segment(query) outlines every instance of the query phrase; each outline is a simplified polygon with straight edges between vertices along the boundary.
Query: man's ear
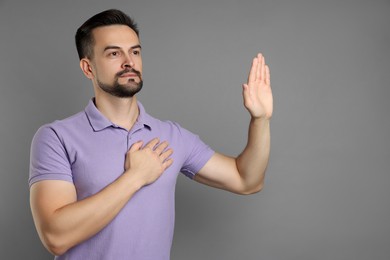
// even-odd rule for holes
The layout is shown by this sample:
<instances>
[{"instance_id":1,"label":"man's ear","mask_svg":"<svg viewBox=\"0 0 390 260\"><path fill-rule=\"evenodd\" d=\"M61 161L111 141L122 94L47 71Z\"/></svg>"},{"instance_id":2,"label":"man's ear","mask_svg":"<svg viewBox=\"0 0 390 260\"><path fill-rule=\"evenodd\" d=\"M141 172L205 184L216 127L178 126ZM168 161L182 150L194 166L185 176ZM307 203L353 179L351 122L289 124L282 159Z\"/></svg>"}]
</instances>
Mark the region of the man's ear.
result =
<instances>
[{"instance_id":1,"label":"man's ear","mask_svg":"<svg viewBox=\"0 0 390 260\"><path fill-rule=\"evenodd\" d=\"M91 62L88 58L84 58L80 60L80 67L84 74L87 78L92 80L94 77L92 69Z\"/></svg>"}]
</instances>

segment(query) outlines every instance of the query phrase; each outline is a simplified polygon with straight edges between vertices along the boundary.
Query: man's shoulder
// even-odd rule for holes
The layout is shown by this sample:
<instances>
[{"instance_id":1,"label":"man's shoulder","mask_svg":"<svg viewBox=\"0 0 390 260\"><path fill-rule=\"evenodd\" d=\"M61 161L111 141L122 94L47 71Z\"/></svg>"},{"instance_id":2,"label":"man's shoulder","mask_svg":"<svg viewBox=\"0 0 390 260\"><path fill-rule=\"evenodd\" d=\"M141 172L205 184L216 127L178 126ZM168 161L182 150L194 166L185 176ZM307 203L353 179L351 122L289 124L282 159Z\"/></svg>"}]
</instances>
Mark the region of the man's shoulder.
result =
<instances>
[{"instance_id":1,"label":"man's shoulder","mask_svg":"<svg viewBox=\"0 0 390 260\"><path fill-rule=\"evenodd\" d=\"M167 120L156 118L152 116L148 115L148 123L151 123L151 127L158 131L171 131L177 133L182 133L180 132L185 131L187 130L183 127L177 122L171 120Z\"/></svg>"},{"instance_id":2,"label":"man's shoulder","mask_svg":"<svg viewBox=\"0 0 390 260\"><path fill-rule=\"evenodd\" d=\"M50 123L43 125L45 126L55 128L65 128L78 126L81 123L85 122L87 119L86 114L85 116L85 111L81 111L77 113L62 119L56 120Z\"/></svg>"},{"instance_id":3,"label":"man's shoulder","mask_svg":"<svg viewBox=\"0 0 390 260\"><path fill-rule=\"evenodd\" d=\"M153 118L152 131L156 133L157 136L161 136L163 138L167 138L168 140L175 141L181 144L182 145L184 145L184 141L188 142L186 141L192 140L198 138L197 134L189 130L184 126L180 123L176 121L168 120Z\"/></svg>"},{"instance_id":4,"label":"man's shoulder","mask_svg":"<svg viewBox=\"0 0 390 260\"><path fill-rule=\"evenodd\" d=\"M84 111L81 111L68 117L50 122L43 125L38 129L36 134L44 132L48 133L49 132L53 132L58 134L65 131L74 130L78 129L81 130L80 127L86 123L88 121Z\"/></svg>"}]
</instances>

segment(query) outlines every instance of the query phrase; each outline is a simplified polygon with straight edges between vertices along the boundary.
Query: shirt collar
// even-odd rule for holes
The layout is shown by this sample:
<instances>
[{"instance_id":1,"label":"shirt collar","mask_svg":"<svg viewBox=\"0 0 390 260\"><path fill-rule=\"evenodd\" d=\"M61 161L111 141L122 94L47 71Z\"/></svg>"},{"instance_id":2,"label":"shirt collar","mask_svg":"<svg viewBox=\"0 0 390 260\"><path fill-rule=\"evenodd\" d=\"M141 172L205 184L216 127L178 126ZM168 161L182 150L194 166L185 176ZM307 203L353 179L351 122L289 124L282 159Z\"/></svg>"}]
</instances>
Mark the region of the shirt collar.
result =
<instances>
[{"instance_id":1,"label":"shirt collar","mask_svg":"<svg viewBox=\"0 0 390 260\"><path fill-rule=\"evenodd\" d=\"M151 130L153 128L154 124L155 121L153 117L152 117L147 113L146 112L142 104L137 100L137 102L139 109L139 115L137 119L137 122L141 124L142 124L147 127Z\"/></svg>"},{"instance_id":2,"label":"shirt collar","mask_svg":"<svg viewBox=\"0 0 390 260\"><path fill-rule=\"evenodd\" d=\"M85 112L92 127L94 131L100 131L108 127L111 127L116 125L113 123L100 112L95 105L93 97L89 102L85 109ZM137 119L136 124L145 126L151 130L153 123L153 118L145 112L145 110L142 104L138 101L137 100L137 104L139 108L139 115Z\"/></svg>"}]
</instances>

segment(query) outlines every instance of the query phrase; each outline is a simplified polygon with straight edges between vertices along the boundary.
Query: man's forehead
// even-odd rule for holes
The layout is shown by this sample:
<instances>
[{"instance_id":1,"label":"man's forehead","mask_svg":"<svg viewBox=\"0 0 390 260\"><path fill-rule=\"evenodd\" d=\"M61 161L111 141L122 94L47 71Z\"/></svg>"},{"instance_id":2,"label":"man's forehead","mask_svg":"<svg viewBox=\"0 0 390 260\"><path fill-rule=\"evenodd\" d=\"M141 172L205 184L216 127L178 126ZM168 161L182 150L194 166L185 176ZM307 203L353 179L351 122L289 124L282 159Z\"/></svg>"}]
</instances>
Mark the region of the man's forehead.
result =
<instances>
[{"instance_id":1,"label":"man's forehead","mask_svg":"<svg viewBox=\"0 0 390 260\"><path fill-rule=\"evenodd\" d=\"M139 45L139 39L135 31L126 25L110 25L98 27L92 30L93 37L96 45L119 45L117 44Z\"/></svg>"}]
</instances>

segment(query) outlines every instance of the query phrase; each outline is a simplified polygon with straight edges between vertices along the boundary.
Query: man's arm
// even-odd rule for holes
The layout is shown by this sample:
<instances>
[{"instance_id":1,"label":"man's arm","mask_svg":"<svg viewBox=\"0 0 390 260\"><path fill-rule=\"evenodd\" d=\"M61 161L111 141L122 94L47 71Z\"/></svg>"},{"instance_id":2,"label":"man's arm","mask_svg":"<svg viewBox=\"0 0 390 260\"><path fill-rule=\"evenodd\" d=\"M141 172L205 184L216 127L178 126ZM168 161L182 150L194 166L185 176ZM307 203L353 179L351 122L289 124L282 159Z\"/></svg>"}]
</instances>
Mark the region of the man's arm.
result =
<instances>
[{"instance_id":1,"label":"man's arm","mask_svg":"<svg viewBox=\"0 0 390 260\"><path fill-rule=\"evenodd\" d=\"M217 152L195 176L195 180L206 185L223 189L240 194L249 194L257 192L261 190L264 182L264 177L268 162L270 150L270 120L273 110L273 99L270 84L270 73L263 56L259 54L253 60L247 84L243 84L243 91L244 105L251 115L251 121L249 126L248 139L247 145L241 154L236 158L228 157Z\"/></svg>"},{"instance_id":2,"label":"man's arm","mask_svg":"<svg viewBox=\"0 0 390 260\"><path fill-rule=\"evenodd\" d=\"M76 191L73 184L65 181L49 180L41 181L32 185L30 192L30 200L33 217L39 235L46 248L53 254L58 255L65 253L68 249L93 236L106 226L114 218L137 191L142 187L155 181L173 162L170 157L172 153L172 149L166 149L168 145L166 142L159 143L158 139L154 139L141 149L142 142L135 143L130 149L126 155L125 172L116 180L98 193L83 200L77 201Z\"/></svg>"}]
</instances>

